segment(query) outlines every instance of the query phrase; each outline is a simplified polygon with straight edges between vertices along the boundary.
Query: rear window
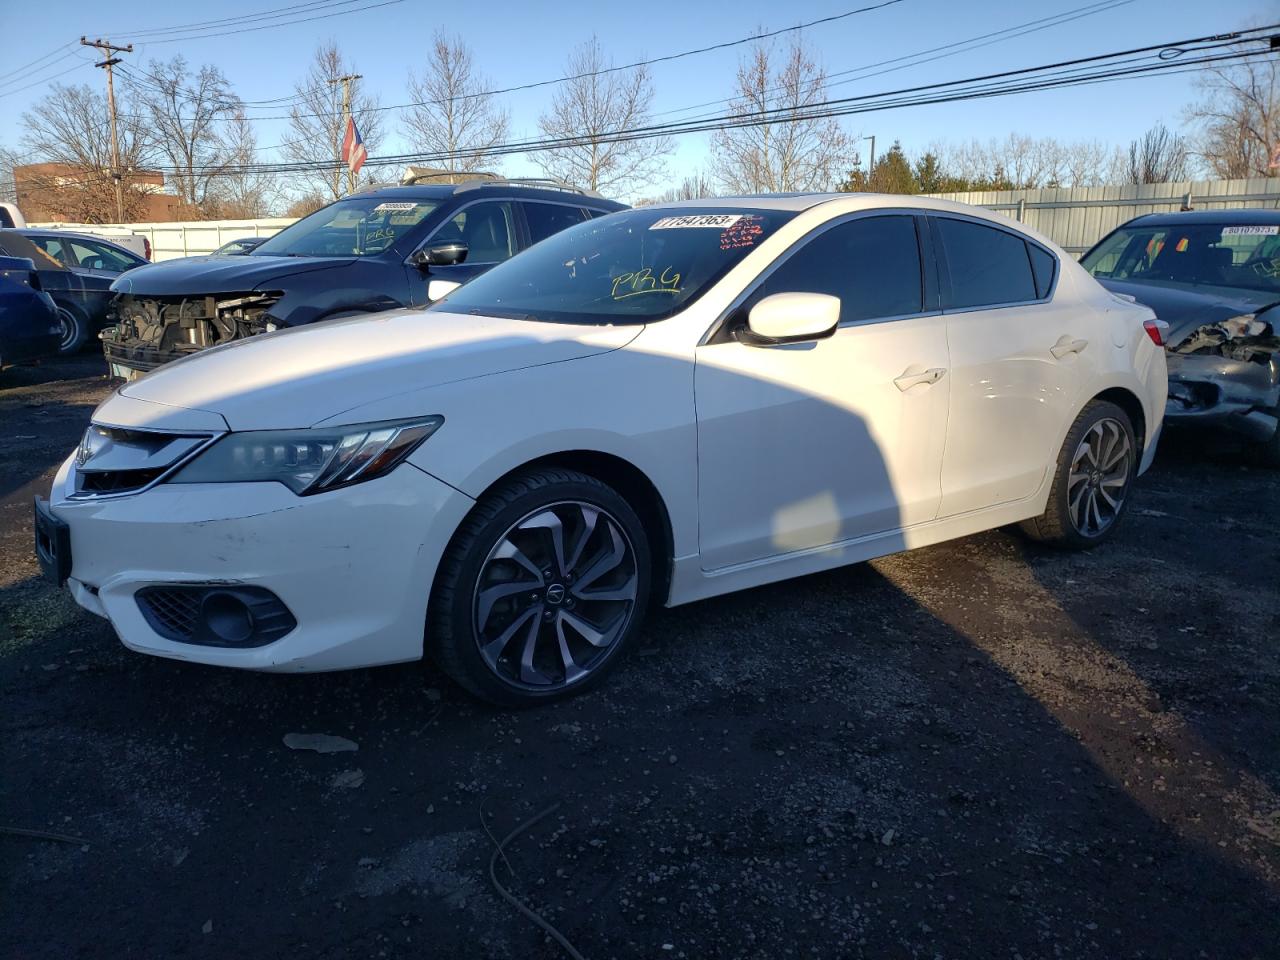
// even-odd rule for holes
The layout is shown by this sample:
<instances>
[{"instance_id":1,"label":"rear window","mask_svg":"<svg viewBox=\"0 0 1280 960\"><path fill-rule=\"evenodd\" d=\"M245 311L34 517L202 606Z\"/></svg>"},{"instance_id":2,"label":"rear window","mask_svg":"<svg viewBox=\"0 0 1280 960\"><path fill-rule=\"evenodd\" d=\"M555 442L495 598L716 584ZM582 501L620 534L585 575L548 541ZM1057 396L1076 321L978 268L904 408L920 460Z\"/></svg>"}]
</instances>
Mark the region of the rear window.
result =
<instances>
[{"instance_id":1,"label":"rear window","mask_svg":"<svg viewBox=\"0 0 1280 960\"><path fill-rule=\"evenodd\" d=\"M1021 237L1003 230L970 221L946 218L936 220L945 252L950 281L950 293L944 305L953 309L960 309L1034 301L1039 298L1026 243Z\"/></svg>"},{"instance_id":2,"label":"rear window","mask_svg":"<svg viewBox=\"0 0 1280 960\"><path fill-rule=\"evenodd\" d=\"M1051 290L1056 269L1056 258L1043 248L1028 242L1027 247L1031 260L1037 296L1040 299L1046 298Z\"/></svg>"},{"instance_id":3,"label":"rear window","mask_svg":"<svg viewBox=\"0 0 1280 960\"><path fill-rule=\"evenodd\" d=\"M0 206L0 228L11 228L15 227L15 223L6 207Z\"/></svg>"},{"instance_id":4,"label":"rear window","mask_svg":"<svg viewBox=\"0 0 1280 960\"><path fill-rule=\"evenodd\" d=\"M532 243L537 243L563 230L582 222L586 219L586 212L581 208L549 203L525 202L523 206Z\"/></svg>"}]
</instances>

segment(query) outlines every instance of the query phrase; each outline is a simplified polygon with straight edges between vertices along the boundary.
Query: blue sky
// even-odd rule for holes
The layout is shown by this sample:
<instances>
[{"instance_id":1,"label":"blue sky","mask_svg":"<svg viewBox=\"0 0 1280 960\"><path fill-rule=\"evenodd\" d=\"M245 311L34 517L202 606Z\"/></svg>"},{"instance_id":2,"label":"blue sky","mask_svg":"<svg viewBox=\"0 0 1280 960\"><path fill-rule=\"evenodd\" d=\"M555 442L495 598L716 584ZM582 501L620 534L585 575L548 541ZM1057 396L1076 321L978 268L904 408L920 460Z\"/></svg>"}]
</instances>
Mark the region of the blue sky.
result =
<instances>
[{"instance_id":1,"label":"blue sky","mask_svg":"<svg viewBox=\"0 0 1280 960\"><path fill-rule=\"evenodd\" d=\"M596 33L617 63L660 56L844 12L872 0L806 0L782 5L764 0L574 4L489 2L464 4L402 0L362 12L219 38L135 45L134 64L182 53L192 63L216 62L245 100L265 100L290 94L316 45L333 38L385 105L406 102L406 71L419 68L437 25L460 32L493 86L500 87L562 76L569 48ZM982 101L901 109L843 119L850 135L877 135L877 151L899 138L910 153L936 140L1001 137L1011 132L1124 143L1156 122L1180 125L1184 106L1196 96L1190 75L1173 75ZM1237 0L1229 5L1192 0L1135 0L1112 9L1022 37L838 86L834 97L871 93L1230 30L1251 23L1280 19L1274 0ZM804 39L830 74L908 54L1086 6L1091 0L903 0L893 6L803 30ZM0 0L0 22L22 24L21 56L15 56L12 42L1 74L86 33L128 43L132 31L255 13L288 5L292 0L227 0L215 6L62 1L51 16L32 16L27 0ZM746 46L694 56L653 67L657 113L731 96L737 63ZM71 57L0 83L0 144L13 145L20 139L19 117L47 91L46 81L104 83L85 51L75 48ZM553 96L550 87L507 96L516 136L536 134L536 118ZM706 163L706 134L681 138L670 166L673 181ZM266 119L256 122L261 147L287 140L287 121ZM509 160L507 173L534 172L527 160ZM401 152L405 145L394 135L377 152ZM279 115L279 109L257 109L251 116ZM394 130L396 111L387 112L388 127Z\"/></svg>"}]
</instances>

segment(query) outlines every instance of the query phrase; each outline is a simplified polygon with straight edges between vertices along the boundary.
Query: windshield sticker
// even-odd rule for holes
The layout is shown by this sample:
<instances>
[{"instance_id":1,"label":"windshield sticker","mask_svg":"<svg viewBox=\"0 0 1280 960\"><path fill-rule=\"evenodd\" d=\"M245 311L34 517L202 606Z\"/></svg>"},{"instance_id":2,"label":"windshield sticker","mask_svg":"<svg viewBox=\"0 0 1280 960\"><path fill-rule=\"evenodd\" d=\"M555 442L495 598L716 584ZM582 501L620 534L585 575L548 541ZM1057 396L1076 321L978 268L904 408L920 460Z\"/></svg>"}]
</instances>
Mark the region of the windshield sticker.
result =
<instances>
[{"instance_id":1,"label":"windshield sticker","mask_svg":"<svg viewBox=\"0 0 1280 960\"><path fill-rule=\"evenodd\" d=\"M1251 226L1230 226L1222 228L1222 236L1271 236L1280 234L1280 225L1253 225Z\"/></svg>"},{"instance_id":2,"label":"windshield sticker","mask_svg":"<svg viewBox=\"0 0 1280 960\"><path fill-rule=\"evenodd\" d=\"M691 215L664 217L654 222L649 228L649 230L695 228L718 228L723 230L731 226L745 215L739 214L722 214L718 215Z\"/></svg>"},{"instance_id":3,"label":"windshield sticker","mask_svg":"<svg viewBox=\"0 0 1280 960\"><path fill-rule=\"evenodd\" d=\"M763 235L762 216L744 215L722 231L720 238L720 250L730 250L753 246Z\"/></svg>"},{"instance_id":4,"label":"windshield sticker","mask_svg":"<svg viewBox=\"0 0 1280 960\"><path fill-rule=\"evenodd\" d=\"M413 202L383 202L373 208L373 213L399 211L411 211L418 205Z\"/></svg>"},{"instance_id":5,"label":"windshield sticker","mask_svg":"<svg viewBox=\"0 0 1280 960\"><path fill-rule=\"evenodd\" d=\"M681 292L681 274L675 271L673 267L668 266L655 278L652 268L647 267L635 272L625 273L612 279L612 299L616 301L644 294L658 293L677 294Z\"/></svg>"}]
</instances>

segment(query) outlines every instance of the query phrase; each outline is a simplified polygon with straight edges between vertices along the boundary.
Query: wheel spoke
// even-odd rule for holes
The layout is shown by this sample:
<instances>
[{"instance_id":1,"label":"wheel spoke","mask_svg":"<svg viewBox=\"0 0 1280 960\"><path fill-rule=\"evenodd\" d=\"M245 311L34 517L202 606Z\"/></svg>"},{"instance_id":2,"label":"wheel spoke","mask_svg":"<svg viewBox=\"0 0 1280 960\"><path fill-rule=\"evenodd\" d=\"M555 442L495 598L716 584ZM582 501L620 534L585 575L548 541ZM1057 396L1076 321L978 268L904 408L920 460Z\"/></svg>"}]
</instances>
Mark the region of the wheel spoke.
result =
<instances>
[{"instance_id":1,"label":"wheel spoke","mask_svg":"<svg viewBox=\"0 0 1280 960\"><path fill-rule=\"evenodd\" d=\"M547 685L553 682L534 666L533 661L542 625L541 605L538 606L538 615L533 617L526 633L520 664L520 679L525 683L541 685Z\"/></svg>"},{"instance_id":2,"label":"wheel spoke","mask_svg":"<svg viewBox=\"0 0 1280 960\"><path fill-rule=\"evenodd\" d=\"M1098 502L1098 497L1096 491L1091 491L1089 498L1089 511L1093 519L1095 533L1102 530L1103 522Z\"/></svg>"},{"instance_id":3,"label":"wheel spoke","mask_svg":"<svg viewBox=\"0 0 1280 960\"><path fill-rule=\"evenodd\" d=\"M561 659L564 671L564 683L571 683L586 675L587 671L583 670L574 659L568 645L567 639L564 632L564 612L560 610L555 621L555 630Z\"/></svg>"},{"instance_id":4,"label":"wheel spoke","mask_svg":"<svg viewBox=\"0 0 1280 960\"><path fill-rule=\"evenodd\" d=\"M490 641L481 648L482 655L491 665L495 665L517 632L533 617L536 626L542 611L542 606L537 604L532 606L511 621L498 637Z\"/></svg>"},{"instance_id":5,"label":"wheel spoke","mask_svg":"<svg viewBox=\"0 0 1280 960\"><path fill-rule=\"evenodd\" d=\"M603 588L596 590L582 590L575 588L571 592L579 599L585 601L629 601L635 599L639 579L633 575L622 585L612 588Z\"/></svg>"},{"instance_id":6,"label":"wheel spoke","mask_svg":"<svg viewBox=\"0 0 1280 960\"><path fill-rule=\"evenodd\" d=\"M1115 514L1119 509L1119 500L1112 496L1110 492L1106 490L1105 485L1100 485L1097 489L1097 493L1106 503Z\"/></svg>"},{"instance_id":7,"label":"wheel spoke","mask_svg":"<svg viewBox=\"0 0 1280 960\"><path fill-rule=\"evenodd\" d=\"M591 537L595 530L599 515L599 510L584 504L579 506L579 510L583 523L582 532L567 561L565 572L570 572L576 568Z\"/></svg>"},{"instance_id":8,"label":"wheel spoke","mask_svg":"<svg viewBox=\"0 0 1280 960\"><path fill-rule=\"evenodd\" d=\"M477 627L482 631L486 626L494 604L501 600L511 596L535 589L537 585L522 581L512 581L495 585L484 589L479 592L477 602Z\"/></svg>"},{"instance_id":9,"label":"wheel spoke","mask_svg":"<svg viewBox=\"0 0 1280 960\"><path fill-rule=\"evenodd\" d=\"M555 574L562 577L566 575L569 568L566 564L563 523L555 511L547 510L527 520L521 524L519 529L524 530L544 529L549 532L556 564Z\"/></svg>"},{"instance_id":10,"label":"wheel spoke","mask_svg":"<svg viewBox=\"0 0 1280 960\"><path fill-rule=\"evenodd\" d=\"M610 539L610 545L603 555L597 558L577 580L577 588L581 591L618 566L626 557L626 547L613 523L606 520L606 529Z\"/></svg>"},{"instance_id":11,"label":"wheel spoke","mask_svg":"<svg viewBox=\"0 0 1280 960\"><path fill-rule=\"evenodd\" d=\"M1120 432L1117 441L1104 459L1101 466L1104 471L1110 471L1123 462L1127 456L1130 448L1127 436Z\"/></svg>"},{"instance_id":12,"label":"wheel spoke","mask_svg":"<svg viewBox=\"0 0 1280 960\"><path fill-rule=\"evenodd\" d=\"M610 644L621 627L628 619L625 613L616 618L613 623L601 629L596 627L580 617L566 610L561 612L562 619L577 631L590 644L597 647L604 647Z\"/></svg>"},{"instance_id":13,"label":"wheel spoke","mask_svg":"<svg viewBox=\"0 0 1280 960\"><path fill-rule=\"evenodd\" d=\"M535 564L509 539L505 539L494 554L492 559L502 559L514 561L531 574L535 579L538 586L546 585L542 570Z\"/></svg>"}]
</instances>

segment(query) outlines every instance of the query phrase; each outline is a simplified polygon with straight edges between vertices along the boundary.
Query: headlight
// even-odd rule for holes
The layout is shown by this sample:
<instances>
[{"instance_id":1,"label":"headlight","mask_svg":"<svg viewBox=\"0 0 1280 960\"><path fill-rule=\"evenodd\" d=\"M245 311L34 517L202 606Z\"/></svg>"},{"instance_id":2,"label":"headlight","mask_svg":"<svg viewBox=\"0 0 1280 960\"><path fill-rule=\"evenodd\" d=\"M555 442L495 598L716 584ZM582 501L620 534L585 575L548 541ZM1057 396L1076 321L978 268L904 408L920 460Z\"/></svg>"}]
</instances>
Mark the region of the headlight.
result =
<instances>
[{"instance_id":1,"label":"headlight","mask_svg":"<svg viewBox=\"0 0 1280 960\"><path fill-rule=\"evenodd\" d=\"M312 429L229 433L210 447L168 481L174 483L213 483L278 481L300 495L313 494L372 479L390 471L442 425L444 417L434 416L419 419Z\"/></svg>"}]
</instances>

